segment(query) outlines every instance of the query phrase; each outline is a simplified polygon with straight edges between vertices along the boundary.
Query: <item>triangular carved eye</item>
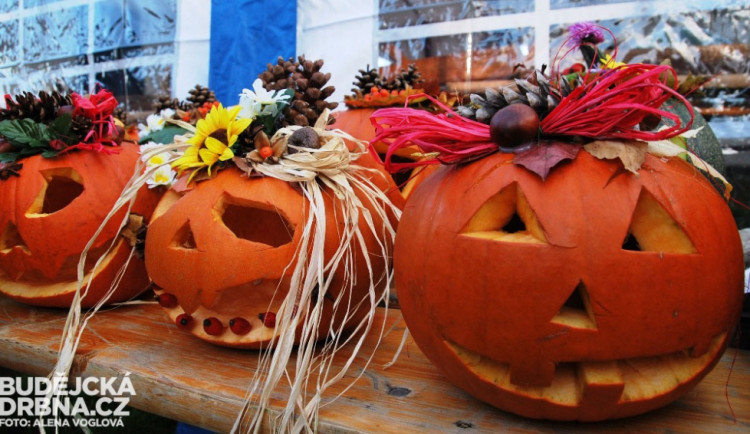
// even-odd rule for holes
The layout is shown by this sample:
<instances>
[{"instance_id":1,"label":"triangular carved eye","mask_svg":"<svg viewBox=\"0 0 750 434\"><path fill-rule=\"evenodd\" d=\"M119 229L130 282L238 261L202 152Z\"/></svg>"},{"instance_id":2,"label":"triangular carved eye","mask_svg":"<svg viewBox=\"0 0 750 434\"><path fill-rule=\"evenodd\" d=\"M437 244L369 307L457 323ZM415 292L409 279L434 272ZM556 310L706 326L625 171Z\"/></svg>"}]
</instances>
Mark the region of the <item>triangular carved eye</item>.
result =
<instances>
[{"instance_id":1,"label":"triangular carved eye","mask_svg":"<svg viewBox=\"0 0 750 434\"><path fill-rule=\"evenodd\" d=\"M654 197L651 193L643 189L640 194L633 214L628 232L621 247L625 250L648 252L677 253L688 254L697 253L697 250L683 229Z\"/></svg>"},{"instance_id":2,"label":"triangular carved eye","mask_svg":"<svg viewBox=\"0 0 750 434\"><path fill-rule=\"evenodd\" d=\"M244 204L234 203L235 199L225 195L219 202L215 208L215 212L220 215L221 220L225 226L233 232L238 238L267 245L275 248L292 242L295 227L287 221L281 213L276 210L264 208L261 204Z\"/></svg>"},{"instance_id":3,"label":"triangular carved eye","mask_svg":"<svg viewBox=\"0 0 750 434\"><path fill-rule=\"evenodd\" d=\"M597 329L596 321L594 316L588 291L583 282L579 282L558 312L551 320L554 323L560 324L575 328Z\"/></svg>"},{"instance_id":4,"label":"triangular carved eye","mask_svg":"<svg viewBox=\"0 0 750 434\"><path fill-rule=\"evenodd\" d=\"M463 235L500 241L526 243L547 243L546 236L535 214L517 183L513 183L488 199L473 216L461 232Z\"/></svg>"},{"instance_id":5,"label":"triangular carved eye","mask_svg":"<svg viewBox=\"0 0 750 434\"><path fill-rule=\"evenodd\" d=\"M196 244L193 233L190 227L189 222L186 222L176 233L172 243L173 247L184 249L196 249Z\"/></svg>"}]
</instances>

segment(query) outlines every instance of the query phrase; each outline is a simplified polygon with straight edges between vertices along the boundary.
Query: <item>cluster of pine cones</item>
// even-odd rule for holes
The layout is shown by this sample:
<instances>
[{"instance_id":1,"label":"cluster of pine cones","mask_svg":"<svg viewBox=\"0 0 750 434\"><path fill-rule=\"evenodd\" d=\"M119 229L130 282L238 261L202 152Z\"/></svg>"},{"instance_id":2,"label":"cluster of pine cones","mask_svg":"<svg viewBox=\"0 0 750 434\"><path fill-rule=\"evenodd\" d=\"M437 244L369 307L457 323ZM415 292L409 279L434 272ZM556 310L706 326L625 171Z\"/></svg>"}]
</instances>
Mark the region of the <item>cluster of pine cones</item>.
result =
<instances>
[{"instance_id":1,"label":"cluster of pine cones","mask_svg":"<svg viewBox=\"0 0 750 434\"><path fill-rule=\"evenodd\" d=\"M279 91L287 89L294 89L294 98L283 112L282 126L294 125L305 126L314 125L318 118L326 108L333 111L339 103L325 101L336 89L332 86L326 86L332 74L320 72L324 63L321 59L314 61L306 60L303 55L298 57L296 61L292 58L285 60L280 56L275 64L268 64L266 71L262 72L259 76L263 83L265 89L269 91Z\"/></svg>"},{"instance_id":2,"label":"cluster of pine cones","mask_svg":"<svg viewBox=\"0 0 750 434\"><path fill-rule=\"evenodd\" d=\"M205 116L206 108L210 106L217 101L214 91L209 88L197 84L194 88L188 91L188 97L183 101L168 95L159 96L153 106L155 113L159 113L165 109L171 109L175 111L174 119L180 119L184 120L189 119L188 122L195 124L197 120Z\"/></svg>"},{"instance_id":3,"label":"cluster of pine cones","mask_svg":"<svg viewBox=\"0 0 750 434\"><path fill-rule=\"evenodd\" d=\"M368 64L364 70L360 69L355 77L354 86L351 90L353 94L360 97L370 92L373 87L380 89L384 89L390 92L394 91L405 90L408 88L415 88L425 81L421 78L421 74L415 64L411 64L405 69L401 69L395 76L390 79L386 79L379 73L377 69L371 69Z\"/></svg>"},{"instance_id":4,"label":"cluster of pine cones","mask_svg":"<svg viewBox=\"0 0 750 434\"><path fill-rule=\"evenodd\" d=\"M5 98L6 108L0 110L0 120L31 119L38 123L48 124L55 120L58 116L64 113L72 114L73 111L71 94L55 91L49 92L41 91L36 95L30 92L24 92L18 95L13 98L7 95ZM83 138L92 128L92 122L89 118L79 115L71 118L71 133L76 136Z\"/></svg>"},{"instance_id":5,"label":"cluster of pine cones","mask_svg":"<svg viewBox=\"0 0 750 434\"><path fill-rule=\"evenodd\" d=\"M582 76L577 76L573 84L565 79L560 80L559 89L550 85L549 81L542 71L534 70L524 78L516 78L512 85L498 89L486 88L484 94L470 94L469 103L458 107L457 110L460 115L470 119L489 124L494 114L503 107L516 103L520 103L532 106L541 119L559 104L559 101L570 93L572 89L582 84Z\"/></svg>"}]
</instances>

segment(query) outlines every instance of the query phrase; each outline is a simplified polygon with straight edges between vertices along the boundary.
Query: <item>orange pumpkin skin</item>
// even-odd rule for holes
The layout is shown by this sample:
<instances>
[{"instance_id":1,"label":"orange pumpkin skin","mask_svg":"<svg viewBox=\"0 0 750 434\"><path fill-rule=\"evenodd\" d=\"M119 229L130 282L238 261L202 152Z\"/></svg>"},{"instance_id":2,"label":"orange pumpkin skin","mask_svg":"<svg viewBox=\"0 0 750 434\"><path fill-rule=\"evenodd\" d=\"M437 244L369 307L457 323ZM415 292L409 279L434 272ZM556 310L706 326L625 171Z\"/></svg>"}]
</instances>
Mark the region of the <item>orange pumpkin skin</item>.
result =
<instances>
[{"instance_id":1,"label":"orange pumpkin skin","mask_svg":"<svg viewBox=\"0 0 750 434\"><path fill-rule=\"evenodd\" d=\"M299 191L289 183L269 177L248 178L234 168L228 168L183 194L168 192L158 206L146 239L146 266L161 298L166 293L179 300L176 306L164 306L171 319L179 324L177 317L187 312L193 319L187 329L195 336L214 344L242 348L258 348L275 337L275 328L264 323L259 314L277 311L289 289L289 280L296 261L295 252L303 235L309 204ZM326 230L325 257L327 261L335 252L344 219L338 201L330 191L324 189L327 221ZM358 277L351 292L351 300L361 301L367 293L369 282L366 264L357 246L354 258ZM343 288L343 270L336 270L329 291L333 299L326 298L321 330L326 330L331 321L342 321L340 309L333 319L330 312L332 301ZM402 207L400 192L381 168L371 179L397 206ZM366 246L370 254L374 276L380 276L384 269L384 261L376 256L380 252L375 235L363 228ZM230 320L237 316L251 323L251 330L245 334L235 334L228 326ZM201 325L206 318L217 318L222 324L221 334L208 334ZM364 154L356 163L371 168L378 168L370 156ZM362 306L352 321L360 319L369 306ZM383 224L373 213L375 228ZM360 227L364 228L364 220L360 217Z\"/></svg>"},{"instance_id":2,"label":"orange pumpkin skin","mask_svg":"<svg viewBox=\"0 0 750 434\"><path fill-rule=\"evenodd\" d=\"M346 132L354 137L364 141L371 141L375 136L375 130L370 120L371 115L380 107L375 108L364 108L350 109L333 112L336 122L331 126ZM415 147L410 147L397 150L394 155L411 160L416 158L412 155L420 150ZM379 142L375 142L371 144L379 154L385 154L387 150L387 146Z\"/></svg>"},{"instance_id":3,"label":"orange pumpkin skin","mask_svg":"<svg viewBox=\"0 0 750 434\"><path fill-rule=\"evenodd\" d=\"M639 414L664 405L683 395L709 372L721 356L740 312L743 283L743 256L736 226L725 202L703 176L681 159L662 160L649 155L637 177L623 170L618 162L598 160L582 150L574 161L555 168L544 183L537 175L512 164L512 155L497 154L462 167L444 167L420 184L404 208L394 253L395 281L404 318L417 344L454 384L495 407L531 418L592 421ZM513 232L497 214L521 214L526 228ZM624 242L629 233L642 237L644 246L634 250ZM576 293L578 303L569 302Z\"/></svg>"},{"instance_id":4,"label":"orange pumpkin skin","mask_svg":"<svg viewBox=\"0 0 750 434\"><path fill-rule=\"evenodd\" d=\"M0 182L0 227L3 231L0 247L0 293L22 302L39 306L66 307L71 304L77 284L76 269L81 252L120 196L123 189L132 176L139 156L138 144L124 143L117 154L109 155L92 152L74 152L60 157L49 159L37 156L24 159L20 175ZM92 282L82 302L83 307L93 306L107 292L118 271L125 264L131 249L126 240L118 236L122 219L126 211L121 209L109 222L90 250L86 266L86 280ZM145 290L149 282L142 259L134 258L126 270L120 285L108 302L117 302L127 300ZM148 219L158 199L157 193L143 188L131 212ZM114 248L93 275L88 271L115 237L119 238Z\"/></svg>"}]
</instances>

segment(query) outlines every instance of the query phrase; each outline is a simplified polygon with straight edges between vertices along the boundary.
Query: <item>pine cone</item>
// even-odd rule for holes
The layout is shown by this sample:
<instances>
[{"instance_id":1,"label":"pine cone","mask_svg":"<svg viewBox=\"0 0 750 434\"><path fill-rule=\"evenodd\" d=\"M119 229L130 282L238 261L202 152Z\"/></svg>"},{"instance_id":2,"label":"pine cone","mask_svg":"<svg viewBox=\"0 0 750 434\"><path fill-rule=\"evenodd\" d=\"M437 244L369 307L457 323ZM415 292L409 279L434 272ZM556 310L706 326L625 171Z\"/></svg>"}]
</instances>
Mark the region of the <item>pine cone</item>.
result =
<instances>
[{"instance_id":1,"label":"pine cone","mask_svg":"<svg viewBox=\"0 0 750 434\"><path fill-rule=\"evenodd\" d=\"M15 102L12 98L6 97L6 109L0 111L0 120L7 119L16 119L29 118L41 123L48 123L54 120L57 116L57 112L61 106L73 104L69 95L63 95L56 91L49 93L41 90L36 98L31 92L25 92L15 97Z\"/></svg>"},{"instance_id":2,"label":"pine cone","mask_svg":"<svg viewBox=\"0 0 750 434\"><path fill-rule=\"evenodd\" d=\"M373 87L384 88L386 83L382 76L379 73L377 69L370 69L369 65L368 63L365 70L359 69L359 74L355 76L354 87L350 90L356 95L360 95L369 93Z\"/></svg>"},{"instance_id":3,"label":"pine cone","mask_svg":"<svg viewBox=\"0 0 750 434\"><path fill-rule=\"evenodd\" d=\"M559 89L551 86L544 74L538 71L534 71L525 79L515 79L515 83L497 90L488 88L483 95L479 94L470 94L470 104L463 106L457 108L459 115L485 123L489 123L493 115L500 109L510 104L519 103L530 105L542 119L549 111L555 108L561 99L566 96L576 87L582 83L580 76L572 87L568 80L562 79L559 83Z\"/></svg>"},{"instance_id":4,"label":"pine cone","mask_svg":"<svg viewBox=\"0 0 750 434\"><path fill-rule=\"evenodd\" d=\"M410 64L407 69L401 69L398 74L385 84L385 88L390 91L397 90L404 90L409 87L414 88L425 81L421 77L421 72L418 71L416 64Z\"/></svg>"},{"instance_id":5,"label":"pine cone","mask_svg":"<svg viewBox=\"0 0 750 434\"><path fill-rule=\"evenodd\" d=\"M92 120L82 115L78 115L73 117L71 124L71 133L81 141L86 136L93 126Z\"/></svg>"},{"instance_id":6,"label":"pine cone","mask_svg":"<svg viewBox=\"0 0 750 434\"><path fill-rule=\"evenodd\" d=\"M161 95L153 105L154 113L158 113L165 109L171 109L176 110L180 104L179 100L168 95Z\"/></svg>"},{"instance_id":7,"label":"pine cone","mask_svg":"<svg viewBox=\"0 0 750 434\"><path fill-rule=\"evenodd\" d=\"M114 118L119 119L122 123L123 125L127 125L128 117L128 113L124 106L125 105L121 105L117 107L116 107L112 115Z\"/></svg>"},{"instance_id":8,"label":"pine cone","mask_svg":"<svg viewBox=\"0 0 750 434\"><path fill-rule=\"evenodd\" d=\"M292 101L285 109L282 125L296 125L305 126L314 125L321 113L327 108L332 111L339 103L330 103L325 101L336 89L332 86L325 86L330 78L330 73L325 74L319 71L324 64L324 60L308 61L302 54L295 63L291 58L285 61L282 57L278 57L276 65L267 64L267 70L260 74L259 78L263 81L265 90L277 91L289 88L294 90L295 94Z\"/></svg>"},{"instance_id":9,"label":"pine cone","mask_svg":"<svg viewBox=\"0 0 750 434\"><path fill-rule=\"evenodd\" d=\"M206 103L211 104L216 101L215 93L210 88L201 86L197 84L194 88L189 91L189 95L186 100L191 103L193 108L197 108L201 107Z\"/></svg>"},{"instance_id":10,"label":"pine cone","mask_svg":"<svg viewBox=\"0 0 750 434\"><path fill-rule=\"evenodd\" d=\"M254 143L255 137L259 132L263 130L264 126L260 123L252 123L251 125L240 133L237 140L237 147L235 153L237 155L244 155L250 152L256 148Z\"/></svg>"}]
</instances>

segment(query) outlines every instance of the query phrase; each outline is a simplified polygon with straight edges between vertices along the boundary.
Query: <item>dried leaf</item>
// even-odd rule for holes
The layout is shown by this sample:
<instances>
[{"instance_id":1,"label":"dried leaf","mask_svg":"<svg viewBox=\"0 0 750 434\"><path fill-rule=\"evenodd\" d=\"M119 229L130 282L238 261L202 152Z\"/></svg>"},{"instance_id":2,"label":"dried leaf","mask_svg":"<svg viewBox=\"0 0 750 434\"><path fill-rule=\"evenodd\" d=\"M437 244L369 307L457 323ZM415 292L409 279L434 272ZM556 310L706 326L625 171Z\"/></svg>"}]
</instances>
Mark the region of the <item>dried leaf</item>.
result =
<instances>
[{"instance_id":1,"label":"dried leaf","mask_svg":"<svg viewBox=\"0 0 750 434\"><path fill-rule=\"evenodd\" d=\"M733 187L723 175L707 162L692 152L690 152L669 140L661 140L663 141L648 142L648 152L653 155L663 157L674 157L686 154L690 157L689 160L695 167L706 172L713 177L721 181L725 187L724 196L728 201Z\"/></svg>"},{"instance_id":2,"label":"dried leaf","mask_svg":"<svg viewBox=\"0 0 750 434\"><path fill-rule=\"evenodd\" d=\"M645 160L646 152L649 145L645 142L632 140L626 141L599 140L584 145L584 149L596 158L603 159L612 159L619 158L623 164L624 168L632 173L636 174Z\"/></svg>"},{"instance_id":3,"label":"dried leaf","mask_svg":"<svg viewBox=\"0 0 750 434\"><path fill-rule=\"evenodd\" d=\"M544 181L553 167L566 160L571 160L575 158L580 149L580 145L550 140L543 140L537 145L526 151L519 153L514 156L514 164L520 165L537 174L543 179Z\"/></svg>"}]
</instances>

